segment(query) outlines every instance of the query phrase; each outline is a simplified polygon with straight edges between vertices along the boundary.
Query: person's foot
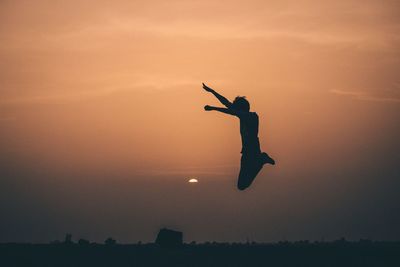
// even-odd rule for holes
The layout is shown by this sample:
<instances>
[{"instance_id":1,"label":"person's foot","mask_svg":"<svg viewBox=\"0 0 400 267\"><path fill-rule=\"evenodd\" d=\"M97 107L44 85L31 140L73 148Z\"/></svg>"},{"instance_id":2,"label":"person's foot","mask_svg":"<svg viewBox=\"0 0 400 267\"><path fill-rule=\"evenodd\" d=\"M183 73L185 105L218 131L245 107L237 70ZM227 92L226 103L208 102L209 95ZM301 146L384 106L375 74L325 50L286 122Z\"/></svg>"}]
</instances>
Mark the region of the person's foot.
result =
<instances>
[{"instance_id":1,"label":"person's foot","mask_svg":"<svg viewBox=\"0 0 400 267\"><path fill-rule=\"evenodd\" d=\"M264 164L269 163L267 164L275 165L275 160L270 157L267 153L263 152L261 156Z\"/></svg>"}]
</instances>

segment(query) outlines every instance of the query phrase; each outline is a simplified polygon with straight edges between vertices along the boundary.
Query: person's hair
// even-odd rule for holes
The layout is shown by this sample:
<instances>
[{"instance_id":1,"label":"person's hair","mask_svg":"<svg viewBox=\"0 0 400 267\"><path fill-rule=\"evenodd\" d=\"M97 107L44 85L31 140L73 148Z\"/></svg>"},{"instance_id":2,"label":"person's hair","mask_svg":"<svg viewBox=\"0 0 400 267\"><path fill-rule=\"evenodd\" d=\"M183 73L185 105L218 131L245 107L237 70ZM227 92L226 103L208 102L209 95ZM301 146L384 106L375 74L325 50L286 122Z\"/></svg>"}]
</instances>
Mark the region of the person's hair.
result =
<instances>
[{"instance_id":1,"label":"person's hair","mask_svg":"<svg viewBox=\"0 0 400 267\"><path fill-rule=\"evenodd\" d=\"M237 96L234 100L232 105L232 109L233 108L237 110L244 111L248 112L250 109L250 105L248 101L246 100L245 96Z\"/></svg>"}]
</instances>

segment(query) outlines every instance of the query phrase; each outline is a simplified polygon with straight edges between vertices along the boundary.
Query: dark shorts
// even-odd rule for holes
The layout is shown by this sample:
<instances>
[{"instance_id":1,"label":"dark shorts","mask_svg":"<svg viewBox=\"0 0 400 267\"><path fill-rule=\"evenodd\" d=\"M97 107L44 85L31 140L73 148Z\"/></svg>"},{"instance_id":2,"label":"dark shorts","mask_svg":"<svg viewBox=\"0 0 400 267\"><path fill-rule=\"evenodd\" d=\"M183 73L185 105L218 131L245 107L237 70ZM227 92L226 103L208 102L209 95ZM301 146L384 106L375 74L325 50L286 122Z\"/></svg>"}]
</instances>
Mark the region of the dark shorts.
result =
<instances>
[{"instance_id":1,"label":"dark shorts","mask_svg":"<svg viewBox=\"0 0 400 267\"><path fill-rule=\"evenodd\" d=\"M246 154L242 154L241 161L241 166L237 186L239 190L243 190L250 186L262 168L264 164L261 158L261 153L244 153Z\"/></svg>"}]
</instances>

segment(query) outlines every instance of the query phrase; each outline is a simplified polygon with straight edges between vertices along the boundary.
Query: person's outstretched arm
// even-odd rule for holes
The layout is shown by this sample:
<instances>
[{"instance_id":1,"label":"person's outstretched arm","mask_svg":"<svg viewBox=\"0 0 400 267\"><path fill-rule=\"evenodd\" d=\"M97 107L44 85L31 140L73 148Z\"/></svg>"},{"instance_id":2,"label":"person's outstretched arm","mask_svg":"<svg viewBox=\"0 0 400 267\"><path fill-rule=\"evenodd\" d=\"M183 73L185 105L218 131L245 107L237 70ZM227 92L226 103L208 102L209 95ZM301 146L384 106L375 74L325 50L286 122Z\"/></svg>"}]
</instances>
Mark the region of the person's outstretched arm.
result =
<instances>
[{"instance_id":1,"label":"person's outstretched arm","mask_svg":"<svg viewBox=\"0 0 400 267\"><path fill-rule=\"evenodd\" d=\"M211 92L222 104L228 108L230 108L232 104L230 101L223 96L217 93L216 91L202 83L203 85L203 89L207 91L207 92Z\"/></svg>"},{"instance_id":2,"label":"person's outstretched arm","mask_svg":"<svg viewBox=\"0 0 400 267\"><path fill-rule=\"evenodd\" d=\"M227 108L217 107L207 105L203 108L207 111L217 111L227 114L237 116L239 115L235 110Z\"/></svg>"}]
</instances>

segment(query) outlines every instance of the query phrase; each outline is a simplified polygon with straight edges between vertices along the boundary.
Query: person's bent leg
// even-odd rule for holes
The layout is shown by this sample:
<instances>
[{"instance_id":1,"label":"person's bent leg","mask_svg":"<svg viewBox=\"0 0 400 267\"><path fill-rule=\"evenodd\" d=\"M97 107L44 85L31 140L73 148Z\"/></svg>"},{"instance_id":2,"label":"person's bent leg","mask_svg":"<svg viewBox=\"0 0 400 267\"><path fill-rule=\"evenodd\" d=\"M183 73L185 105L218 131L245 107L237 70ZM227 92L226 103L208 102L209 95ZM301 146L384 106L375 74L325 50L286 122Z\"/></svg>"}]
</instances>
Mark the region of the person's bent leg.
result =
<instances>
[{"instance_id":1,"label":"person's bent leg","mask_svg":"<svg viewBox=\"0 0 400 267\"><path fill-rule=\"evenodd\" d=\"M243 157L242 155L241 163L241 167L238 179L237 188L240 190L244 190L250 186L259 172L262 168L263 164L260 164L257 160L252 158L253 157Z\"/></svg>"},{"instance_id":2,"label":"person's bent leg","mask_svg":"<svg viewBox=\"0 0 400 267\"><path fill-rule=\"evenodd\" d=\"M241 163L240 170L238 178L237 187L240 190L245 190L250 184L248 181L248 175L249 163L247 159L242 155L241 159Z\"/></svg>"},{"instance_id":3,"label":"person's bent leg","mask_svg":"<svg viewBox=\"0 0 400 267\"><path fill-rule=\"evenodd\" d=\"M237 188L242 191L249 187L252 181L251 181L243 174L241 175L239 175L238 183L237 184Z\"/></svg>"}]
</instances>

